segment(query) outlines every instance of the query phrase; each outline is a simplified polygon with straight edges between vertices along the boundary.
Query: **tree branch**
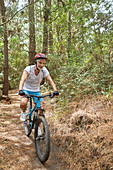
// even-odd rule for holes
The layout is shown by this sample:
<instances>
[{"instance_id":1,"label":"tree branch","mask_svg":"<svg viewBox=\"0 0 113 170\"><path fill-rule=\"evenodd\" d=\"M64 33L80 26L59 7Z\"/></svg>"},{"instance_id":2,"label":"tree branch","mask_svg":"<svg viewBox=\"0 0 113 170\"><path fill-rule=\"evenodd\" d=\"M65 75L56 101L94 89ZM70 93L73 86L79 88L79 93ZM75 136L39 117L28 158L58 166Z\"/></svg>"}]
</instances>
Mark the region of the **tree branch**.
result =
<instances>
[{"instance_id":1,"label":"tree branch","mask_svg":"<svg viewBox=\"0 0 113 170\"><path fill-rule=\"evenodd\" d=\"M1 24L0 25L1 26L2 26L10 21L14 18L15 15L16 17L17 13L18 13L24 9L25 8L29 6L30 5L27 5L25 6L15 13L10 19L5 22ZM36 1L30 4L31 5L39 1L39 0Z\"/></svg>"}]
</instances>

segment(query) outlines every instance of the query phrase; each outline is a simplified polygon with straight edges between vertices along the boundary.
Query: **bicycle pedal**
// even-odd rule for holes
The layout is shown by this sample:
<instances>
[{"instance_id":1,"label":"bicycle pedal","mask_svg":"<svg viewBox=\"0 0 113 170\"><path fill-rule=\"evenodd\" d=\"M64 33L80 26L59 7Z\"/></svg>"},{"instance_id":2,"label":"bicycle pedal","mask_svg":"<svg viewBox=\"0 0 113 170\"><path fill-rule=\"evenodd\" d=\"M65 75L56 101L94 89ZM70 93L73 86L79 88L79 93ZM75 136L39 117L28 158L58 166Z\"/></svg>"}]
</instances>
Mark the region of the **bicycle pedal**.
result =
<instances>
[{"instance_id":1,"label":"bicycle pedal","mask_svg":"<svg viewBox=\"0 0 113 170\"><path fill-rule=\"evenodd\" d=\"M44 140L44 136L40 137L37 137L36 140Z\"/></svg>"},{"instance_id":2,"label":"bicycle pedal","mask_svg":"<svg viewBox=\"0 0 113 170\"><path fill-rule=\"evenodd\" d=\"M27 119L26 120L26 121L30 119L29 118Z\"/></svg>"}]
</instances>

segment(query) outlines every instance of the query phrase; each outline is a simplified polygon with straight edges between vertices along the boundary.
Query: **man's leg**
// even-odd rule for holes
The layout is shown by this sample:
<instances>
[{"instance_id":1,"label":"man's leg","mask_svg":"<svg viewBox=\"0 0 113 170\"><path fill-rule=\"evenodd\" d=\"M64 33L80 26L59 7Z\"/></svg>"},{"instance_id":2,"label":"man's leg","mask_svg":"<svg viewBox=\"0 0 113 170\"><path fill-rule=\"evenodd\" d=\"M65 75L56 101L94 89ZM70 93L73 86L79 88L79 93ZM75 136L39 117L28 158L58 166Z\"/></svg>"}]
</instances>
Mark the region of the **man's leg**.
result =
<instances>
[{"instance_id":1,"label":"man's leg","mask_svg":"<svg viewBox=\"0 0 113 170\"><path fill-rule=\"evenodd\" d=\"M44 101L40 101L41 110L42 109L46 110L45 109L45 105Z\"/></svg>"},{"instance_id":2,"label":"man's leg","mask_svg":"<svg viewBox=\"0 0 113 170\"><path fill-rule=\"evenodd\" d=\"M26 108L27 108L27 104L28 100L26 97L22 97L20 103L20 107L23 112L25 112Z\"/></svg>"},{"instance_id":3,"label":"man's leg","mask_svg":"<svg viewBox=\"0 0 113 170\"><path fill-rule=\"evenodd\" d=\"M43 98L39 98L41 99L39 100L35 97L33 97L33 100L35 104L37 102L37 107L45 110L45 106L44 103ZM37 96L41 96L40 92L32 92L32 94ZM36 101L38 100L38 102Z\"/></svg>"},{"instance_id":4,"label":"man's leg","mask_svg":"<svg viewBox=\"0 0 113 170\"><path fill-rule=\"evenodd\" d=\"M24 97L22 97L20 103L20 107L22 111L21 114L20 119L21 121L25 121L26 119L26 112L24 111L26 111L28 99Z\"/></svg>"}]
</instances>

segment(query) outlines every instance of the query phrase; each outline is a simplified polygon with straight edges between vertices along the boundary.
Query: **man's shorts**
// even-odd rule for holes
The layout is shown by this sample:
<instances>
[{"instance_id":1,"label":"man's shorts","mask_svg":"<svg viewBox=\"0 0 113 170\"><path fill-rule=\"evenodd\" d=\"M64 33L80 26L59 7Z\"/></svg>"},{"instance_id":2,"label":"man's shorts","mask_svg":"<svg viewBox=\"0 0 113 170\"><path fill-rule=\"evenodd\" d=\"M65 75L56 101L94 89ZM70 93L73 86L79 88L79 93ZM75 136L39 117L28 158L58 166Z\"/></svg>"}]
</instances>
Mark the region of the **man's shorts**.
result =
<instances>
[{"instance_id":1,"label":"man's shorts","mask_svg":"<svg viewBox=\"0 0 113 170\"><path fill-rule=\"evenodd\" d=\"M40 92L33 92L33 91L23 90L25 92L25 94L36 95L36 96L41 96ZM43 101L43 98L41 98L38 100L38 98L35 97L33 97L33 100L35 104L37 102L37 107L39 107L40 108L41 106L40 106L40 101ZM38 101L38 102L37 101Z\"/></svg>"}]
</instances>

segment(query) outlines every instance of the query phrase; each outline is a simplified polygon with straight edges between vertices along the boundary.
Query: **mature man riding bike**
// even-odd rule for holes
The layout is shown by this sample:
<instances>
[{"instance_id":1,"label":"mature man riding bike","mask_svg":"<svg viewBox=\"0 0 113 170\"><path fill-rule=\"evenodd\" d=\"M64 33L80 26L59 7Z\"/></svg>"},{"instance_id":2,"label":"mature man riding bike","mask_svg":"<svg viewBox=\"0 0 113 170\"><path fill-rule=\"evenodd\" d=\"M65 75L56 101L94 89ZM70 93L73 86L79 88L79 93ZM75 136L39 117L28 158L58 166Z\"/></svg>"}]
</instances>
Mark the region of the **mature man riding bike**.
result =
<instances>
[{"instance_id":1,"label":"mature man riding bike","mask_svg":"<svg viewBox=\"0 0 113 170\"><path fill-rule=\"evenodd\" d=\"M42 53L37 53L35 57L35 65L31 65L26 67L23 72L19 86L19 95L21 95L20 107L22 111L21 114L20 119L21 121L25 121L26 117L26 109L28 100L29 99L25 97L25 94L30 94L38 96L42 95L40 93L40 84L43 78L46 78L49 82L54 92L53 91L53 95L59 95L59 94L56 88L55 84L52 79L49 73L49 72L45 66L46 60L47 60L47 56L46 55ZM41 109L44 109L44 102L42 98L38 101L38 107L41 107ZM33 98L35 104L37 100L37 99L38 98Z\"/></svg>"}]
</instances>

